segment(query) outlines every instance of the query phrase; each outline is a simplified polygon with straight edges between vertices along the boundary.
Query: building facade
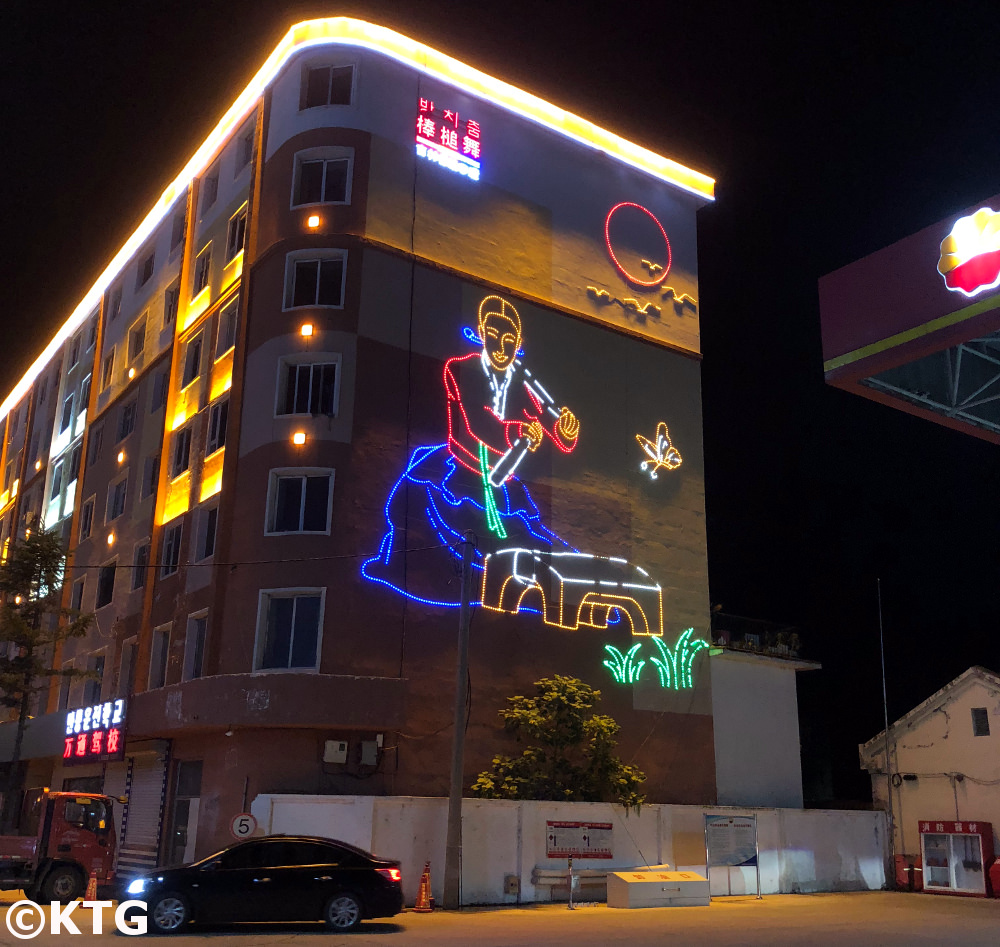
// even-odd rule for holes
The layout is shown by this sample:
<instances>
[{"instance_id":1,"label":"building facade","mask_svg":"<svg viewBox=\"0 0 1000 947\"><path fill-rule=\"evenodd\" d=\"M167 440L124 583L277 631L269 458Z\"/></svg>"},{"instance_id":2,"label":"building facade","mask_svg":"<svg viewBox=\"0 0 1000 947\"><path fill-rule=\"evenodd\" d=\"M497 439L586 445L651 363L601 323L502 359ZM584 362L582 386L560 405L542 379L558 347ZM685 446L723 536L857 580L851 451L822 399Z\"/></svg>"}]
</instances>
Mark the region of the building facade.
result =
<instances>
[{"instance_id":1,"label":"building facade","mask_svg":"<svg viewBox=\"0 0 1000 947\"><path fill-rule=\"evenodd\" d=\"M504 699L555 673L577 676L603 690L601 709L620 722L620 754L646 771L649 801L705 803L715 799L701 416L695 214L712 196L712 180L386 29L337 17L294 26L5 401L0 536L6 550L30 529L59 530L70 552L64 603L97 615L90 637L66 644L59 662L94 671L94 679L51 693L28 732L32 782L128 794L121 827L123 868L194 858L230 841L230 823L261 792L440 795L446 792L464 536L474 534L466 785L500 752L519 752L498 730Z\"/></svg>"}]
</instances>

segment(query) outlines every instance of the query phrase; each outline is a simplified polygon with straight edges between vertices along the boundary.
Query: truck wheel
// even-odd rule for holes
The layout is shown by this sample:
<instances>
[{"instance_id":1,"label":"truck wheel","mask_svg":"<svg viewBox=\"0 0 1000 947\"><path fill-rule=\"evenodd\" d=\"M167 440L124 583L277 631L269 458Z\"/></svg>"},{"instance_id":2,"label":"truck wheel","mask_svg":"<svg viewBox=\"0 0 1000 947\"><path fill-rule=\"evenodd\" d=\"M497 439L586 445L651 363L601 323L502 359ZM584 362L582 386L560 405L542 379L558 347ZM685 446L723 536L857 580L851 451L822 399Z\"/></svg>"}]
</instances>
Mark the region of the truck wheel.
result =
<instances>
[{"instance_id":1,"label":"truck wheel","mask_svg":"<svg viewBox=\"0 0 1000 947\"><path fill-rule=\"evenodd\" d=\"M38 904L41 900L42 896L40 887L36 885L32 885L23 889L26 898Z\"/></svg>"},{"instance_id":2,"label":"truck wheel","mask_svg":"<svg viewBox=\"0 0 1000 947\"><path fill-rule=\"evenodd\" d=\"M77 869L67 866L60 866L53 869L46 877L40 888L40 892L44 901L58 901L64 904L71 902L84 894L85 890L85 883L81 874Z\"/></svg>"}]
</instances>

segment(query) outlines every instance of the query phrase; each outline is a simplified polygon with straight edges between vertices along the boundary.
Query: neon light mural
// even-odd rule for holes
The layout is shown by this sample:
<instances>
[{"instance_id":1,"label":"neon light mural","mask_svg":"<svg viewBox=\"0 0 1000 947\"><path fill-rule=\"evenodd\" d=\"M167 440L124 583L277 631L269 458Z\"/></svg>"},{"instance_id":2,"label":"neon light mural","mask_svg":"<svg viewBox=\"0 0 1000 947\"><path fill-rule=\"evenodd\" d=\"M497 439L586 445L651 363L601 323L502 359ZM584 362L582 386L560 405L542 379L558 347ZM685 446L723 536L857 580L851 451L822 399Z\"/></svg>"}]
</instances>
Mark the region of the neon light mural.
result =
<instances>
[{"instance_id":1,"label":"neon light mural","mask_svg":"<svg viewBox=\"0 0 1000 947\"><path fill-rule=\"evenodd\" d=\"M653 439L649 439L640 434L635 435L636 440L648 458L640 463L640 469L649 473L652 480L658 478L657 470L663 469L670 471L678 468L682 463L682 458L680 454L672 444L666 423L661 421L658 425Z\"/></svg>"},{"instance_id":2,"label":"neon light mural","mask_svg":"<svg viewBox=\"0 0 1000 947\"><path fill-rule=\"evenodd\" d=\"M691 690L694 685L693 665L698 653L710 647L703 639L693 638L694 628L689 628L680 635L673 648L667 647L659 636L652 638L656 653L648 661L656 669L659 683L662 688L676 690ZM612 645L605 645L604 649L610 656L611 660L604 660L603 664L608 668L615 682L622 684L633 684L639 680L647 661L640 658L642 643L637 643L624 653Z\"/></svg>"},{"instance_id":3,"label":"neon light mural","mask_svg":"<svg viewBox=\"0 0 1000 947\"><path fill-rule=\"evenodd\" d=\"M452 559L459 559L458 544L466 530L474 530L481 539L472 564L481 577L479 605L494 612L540 614L546 624L569 630L585 627L606 628L627 622L634 636L663 636L662 588L644 569L621 558L599 556L577 550L547 527L520 474L544 445L571 455L582 431L580 421L525 364L521 320L516 308L502 297L490 295L480 303L476 330L466 329L462 335L480 350L448 359L442 371L447 420L447 442L415 448L385 505L385 530L378 552L362 564L362 575L414 600L431 606L459 606L459 589L451 570L406 568L406 526L435 535Z\"/></svg>"},{"instance_id":4,"label":"neon light mural","mask_svg":"<svg viewBox=\"0 0 1000 947\"><path fill-rule=\"evenodd\" d=\"M608 252L615 266L624 278L635 285L648 288L659 286L665 279L671 267L672 261L672 252L670 242L665 230L656 216L649 209L633 202L622 202L610 208L605 223L605 239ZM663 264L643 259L642 264L650 271L651 279L646 279L627 270L615 253L611 233L612 220L615 216L632 211L637 211L649 218L654 223L662 238L664 246L664 260Z\"/></svg>"},{"instance_id":5,"label":"neon light mural","mask_svg":"<svg viewBox=\"0 0 1000 947\"><path fill-rule=\"evenodd\" d=\"M416 155L476 181L480 180L481 166L481 127L477 121L461 118L456 110L435 108L435 102L421 97L418 102L418 113L416 121Z\"/></svg>"}]
</instances>

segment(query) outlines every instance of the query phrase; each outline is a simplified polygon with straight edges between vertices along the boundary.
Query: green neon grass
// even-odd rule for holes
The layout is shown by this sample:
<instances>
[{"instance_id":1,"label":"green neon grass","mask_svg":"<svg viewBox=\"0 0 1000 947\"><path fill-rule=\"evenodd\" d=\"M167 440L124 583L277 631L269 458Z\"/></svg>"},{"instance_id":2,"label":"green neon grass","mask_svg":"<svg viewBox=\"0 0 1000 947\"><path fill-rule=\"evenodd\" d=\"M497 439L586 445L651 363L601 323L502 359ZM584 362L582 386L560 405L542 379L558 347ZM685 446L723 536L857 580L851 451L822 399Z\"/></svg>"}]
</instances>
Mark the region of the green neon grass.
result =
<instances>
[{"instance_id":1,"label":"green neon grass","mask_svg":"<svg viewBox=\"0 0 1000 947\"><path fill-rule=\"evenodd\" d=\"M493 494L493 488L489 481L489 466L486 445L479 441L479 455L481 472L484 488L484 502L488 528L502 540L508 537L498 512Z\"/></svg>"},{"instance_id":2,"label":"green neon grass","mask_svg":"<svg viewBox=\"0 0 1000 947\"><path fill-rule=\"evenodd\" d=\"M682 633L672 649L666 646L659 637L652 637L657 653L648 660L657 670L660 686L667 689L680 690L693 688L693 664L698 652L709 648L707 641L692 638L695 629L691 628ZM638 660L642 644L637 642L624 654L611 644L603 646L611 659L602 662L609 670L617 683L630 684L638 681L647 660Z\"/></svg>"},{"instance_id":3,"label":"green neon grass","mask_svg":"<svg viewBox=\"0 0 1000 947\"><path fill-rule=\"evenodd\" d=\"M610 670L615 681L622 683L632 683L638 680L641 671L646 662L642 660L634 663L638 652L641 648L641 644L637 643L624 655L615 647L611 645L604 646L612 660L604 660L603 664Z\"/></svg>"}]
</instances>

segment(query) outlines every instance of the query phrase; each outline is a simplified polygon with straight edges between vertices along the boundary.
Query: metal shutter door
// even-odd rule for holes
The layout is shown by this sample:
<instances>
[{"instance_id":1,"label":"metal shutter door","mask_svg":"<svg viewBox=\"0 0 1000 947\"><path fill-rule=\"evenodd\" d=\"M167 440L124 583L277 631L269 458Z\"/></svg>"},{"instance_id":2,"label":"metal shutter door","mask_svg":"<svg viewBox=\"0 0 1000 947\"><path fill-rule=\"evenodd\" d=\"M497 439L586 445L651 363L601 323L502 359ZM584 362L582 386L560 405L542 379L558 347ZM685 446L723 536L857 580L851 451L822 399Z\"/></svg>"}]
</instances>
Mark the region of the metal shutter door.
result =
<instances>
[{"instance_id":1,"label":"metal shutter door","mask_svg":"<svg viewBox=\"0 0 1000 947\"><path fill-rule=\"evenodd\" d=\"M157 865L162 816L166 762L153 754L132 757L131 784L127 793L129 800L125 820L125 837L118 856L118 872L121 876L126 877L152 870Z\"/></svg>"}]
</instances>

